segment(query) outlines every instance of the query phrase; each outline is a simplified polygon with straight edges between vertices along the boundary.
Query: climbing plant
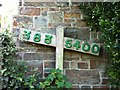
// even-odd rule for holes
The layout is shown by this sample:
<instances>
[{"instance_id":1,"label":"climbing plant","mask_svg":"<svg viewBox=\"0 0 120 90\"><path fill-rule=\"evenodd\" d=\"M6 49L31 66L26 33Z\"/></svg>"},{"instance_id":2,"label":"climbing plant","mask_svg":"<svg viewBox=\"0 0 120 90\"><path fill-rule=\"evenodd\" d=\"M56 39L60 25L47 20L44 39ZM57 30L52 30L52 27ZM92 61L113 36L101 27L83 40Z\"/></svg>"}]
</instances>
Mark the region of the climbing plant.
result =
<instances>
[{"instance_id":1,"label":"climbing plant","mask_svg":"<svg viewBox=\"0 0 120 90\"><path fill-rule=\"evenodd\" d=\"M57 88L60 90L62 90L59 88L69 88L71 87L71 83L68 82L66 78L66 76L61 73L61 70L57 69L52 69L50 73L46 78L43 83L38 72L35 71L38 69L34 68L32 69L30 68L29 70L29 68L23 60L22 61L20 60L16 60L16 56L17 52L18 51L14 42L12 38L12 36L8 31L7 29L5 32L1 33L1 34L3 38L2 43L1 41L2 47L2 52L3 58L2 63L1 67L2 66L1 74L0 75L2 75L2 81L3 83L2 90L41 90L43 88L47 89L50 88L52 89L52 87Z\"/></svg>"},{"instance_id":2,"label":"climbing plant","mask_svg":"<svg viewBox=\"0 0 120 90\"><path fill-rule=\"evenodd\" d=\"M84 17L87 22L88 26L92 27L91 28L91 31L97 31L95 32L99 31L103 32L102 38L103 40L105 49L109 55L109 58L111 62L111 64L108 70L108 74L110 78L111 85L114 86L119 87L120 85L120 2L106 2L108 3L104 2L90 2L86 3L81 3L80 8L84 15Z\"/></svg>"},{"instance_id":3,"label":"climbing plant","mask_svg":"<svg viewBox=\"0 0 120 90\"><path fill-rule=\"evenodd\" d=\"M6 31L2 33L2 37L4 38L2 42L2 56L3 54L2 66L1 75L2 73L3 90L13 90L20 89L18 90L30 89L34 89L39 88L37 87L41 85L39 85L37 86L38 83L37 82L38 78L36 73L35 72L36 70L31 69L33 70L28 69L28 67L26 66L24 61L22 61L16 60L16 56L17 50L14 42L12 38L12 36L8 31L7 29ZM33 72L30 71L34 71L34 73L34 74L31 74L27 75L27 72L29 72L33 73Z\"/></svg>"}]
</instances>

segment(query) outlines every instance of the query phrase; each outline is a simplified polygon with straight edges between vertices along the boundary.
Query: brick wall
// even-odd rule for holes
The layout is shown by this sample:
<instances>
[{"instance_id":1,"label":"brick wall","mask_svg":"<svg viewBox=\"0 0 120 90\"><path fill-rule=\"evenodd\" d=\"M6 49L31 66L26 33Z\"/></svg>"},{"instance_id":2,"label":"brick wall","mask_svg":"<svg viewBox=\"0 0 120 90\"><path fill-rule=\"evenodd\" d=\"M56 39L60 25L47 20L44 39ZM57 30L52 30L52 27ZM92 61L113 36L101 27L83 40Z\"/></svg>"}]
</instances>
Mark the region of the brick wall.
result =
<instances>
[{"instance_id":1,"label":"brick wall","mask_svg":"<svg viewBox=\"0 0 120 90\"><path fill-rule=\"evenodd\" d=\"M98 56L91 55L82 53L80 53L68 50L64 50L64 73L69 79L69 81L73 83L73 88L81 88L81 90L100 90L100 88L104 88L104 90L109 90L110 86L108 86L108 79L106 75L106 69L108 65L107 56L103 48L103 44L101 40L100 41L101 33L102 32L91 32L89 27L85 25L87 24L86 23L83 19L83 17L79 8L79 4L77 3L73 3L71 7L69 7L69 4L64 2L65 3L48 2L50 3L44 2L45 3L39 2L20 2L19 11L19 15L13 17L14 22L13 23L13 29L14 39L19 50L17 57L17 61L22 59L26 61L28 65L34 67L39 67L38 71L42 77L40 78L44 78L48 73L51 68L55 68L55 48L42 45L38 45L33 43L20 41L18 38L19 34L19 29L21 28L25 28L38 31L45 33L49 33L54 34L56 33L56 27L60 25L64 26L64 36L73 38L92 42L96 42L101 44L100 55Z\"/></svg>"}]
</instances>

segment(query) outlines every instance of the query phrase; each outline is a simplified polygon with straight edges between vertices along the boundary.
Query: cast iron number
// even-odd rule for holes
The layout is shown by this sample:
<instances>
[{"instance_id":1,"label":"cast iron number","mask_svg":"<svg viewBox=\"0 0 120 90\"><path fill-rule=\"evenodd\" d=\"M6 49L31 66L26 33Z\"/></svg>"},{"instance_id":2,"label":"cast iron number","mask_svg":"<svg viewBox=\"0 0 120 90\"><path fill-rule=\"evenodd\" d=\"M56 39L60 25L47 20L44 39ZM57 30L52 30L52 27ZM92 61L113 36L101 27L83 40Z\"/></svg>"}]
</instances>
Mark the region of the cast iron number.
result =
<instances>
[{"instance_id":1,"label":"cast iron number","mask_svg":"<svg viewBox=\"0 0 120 90\"><path fill-rule=\"evenodd\" d=\"M31 39L30 38L31 31L25 30L24 29L23 39L27 40Z\"/></svg>"},{"instance_id":2,"label":"cast iron number","mask_svg":"<svg viewBox=\"0 0 120 90\"><path fill-rule=\"evenodd\" d=\"M41 34L40 33L36 33L34 36L34 41L36 42L40 42L41 38Z\"/></svg>"},{"instance_id":3,"label":"cast iron number","mask_svg":"<svg viewBox=\"0 0 120 90\"><path fill-rule=\"evenodd\" d=\"M53 36L49 35L45 35L45 40L43 41L47 44L50 44L52 41Z\"/></svg>"}]
</instances>

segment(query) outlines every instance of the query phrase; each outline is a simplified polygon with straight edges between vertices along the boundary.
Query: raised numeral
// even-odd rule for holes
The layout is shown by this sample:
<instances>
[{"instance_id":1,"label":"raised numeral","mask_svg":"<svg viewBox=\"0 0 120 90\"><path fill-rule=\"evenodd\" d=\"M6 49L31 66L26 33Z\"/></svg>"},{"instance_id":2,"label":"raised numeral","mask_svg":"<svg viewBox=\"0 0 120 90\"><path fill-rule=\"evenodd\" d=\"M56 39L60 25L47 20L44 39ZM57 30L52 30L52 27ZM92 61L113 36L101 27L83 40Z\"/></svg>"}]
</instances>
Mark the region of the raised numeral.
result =
<instances>
[{"instance_id":1,"label":"raised numeral","mask_svg":"<svg viewBox=\"0 0 120 90\"><path fill-rule=\"evenodd\" d=\"M34 41L36 42L40 42L41 38L41 34L40 33L36 33L34 36Z\"/></svg>"},{"instance_id":2,"label":"raised numeral","mask_svg":"<svg viewBox=\"0 0 120 90\"><path fill-rule=\"evenodd\" d=\"M45 35L45 40L43 41L47 44L50 44L52 41L52 37L54 36L49 35Z\"/></svg>"},{"instance_id":3,"label":"raised numeral","mask_svg":"<svg viewBox=\"0 0 120 90\"><path fill-rule=\"evenodd\" d=\"M27 40L31 39L30 38L31 31L25 30L24 29L23 39Z\"/></svg>"},{"instance_id":4,"label":"raised numeral","mask_svg":"<svg viewBox=\"0 0 120 90\"><path fill-rule=\"evenodd\" d=\"M67 39L65 42L66 49L67 48L71 48L72 46L72 40L71 39Z\"/></svg>"},{"instance_id":5,"label":"raised numeral","mask_svg":"<svg viewBox=\"0 0 120 90\"><path fill-rule=\"evenodd\" d=\"M76 49L77 51L80 47L80 41L78 40L77 39L73 45L73 46L77 48Z\"/></svg>"}]
</instances>

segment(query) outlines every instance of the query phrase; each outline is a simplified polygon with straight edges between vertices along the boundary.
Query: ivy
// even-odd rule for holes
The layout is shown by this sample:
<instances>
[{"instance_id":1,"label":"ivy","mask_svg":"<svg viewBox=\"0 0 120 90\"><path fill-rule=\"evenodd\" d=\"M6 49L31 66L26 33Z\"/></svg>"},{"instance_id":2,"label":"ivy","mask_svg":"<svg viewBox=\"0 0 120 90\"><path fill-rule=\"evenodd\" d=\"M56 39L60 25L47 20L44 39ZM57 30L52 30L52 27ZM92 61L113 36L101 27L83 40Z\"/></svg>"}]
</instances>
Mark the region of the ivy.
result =
<instances>
[{"instance_id":1,"label":"ivy","mask_svg":"<svg viewBox=\"0 0 120 90\"><path fill-rule=\"evenodd\" d=\"M91 28L91 31L97 31L95 32L99 31L103 32L102 38L104 43L105 50L108 52L110 61L111 61L111 64L108 70L108 74L110 78L111 85L117 87L119 87L120 85L120 2L106 2L108 3L104 2L87 2L85 3L81 3L80 8L84 14L85 17L84 17L87 22L88 26L92 27Z\"/></svg>"},{"instance_id":2,"label":"ivy","mask_svg":"<svg viewBox=\"0 0 120 90\"><path fill-rule=\"evenodd\" d=\"M1 72L3 85L2 88L2 90L40 90L45 87L49 87L64 88L70 88L71 86L72 85L68 82L67 81L66 77L62 74L61 75L61 71L57 69L52 69L51 74L49 74L46 78L44 82L42 82L39 74L36 70L37 70L37 68L29 69L29 68L26 64L24 60L16 60L16 54L18 51L16 48L16 46L12 38L12 36L7 30L1 34L3 38L3 41L1 42L2 46L2 56L3 54L2 66L1 64L2 68Z\"/></svg>"},{"instance_id":3,"label":"ivy","mask_svg":"<svg viewBox=\"0 0 120 90\"><path fill-rule=\"evenodd\" d=\"M69 82L67 80L66 76L61 73L62 71L58 69L53 69L49 72L51 73L46 77L44 82L40 82L40 86L46 90L63 90L63 88L67 88L67 89L71 88L72 84Z\"/></svg>"},{"instance_id":4,"label":"ivy","mask_svg":"<svg viewBox=\"0 0 120 90\"><path fill-rule=\"evenodd\" d=\"M3 57L2 64L2 68L1 72L3 85L2 90L15 90L20 89L18 90L30 89L34 89L38 88L37 84L38 76L36 73L36 70L31 70L27 68L29 67L25 65L27 64L22 60L23 61L16 60L16 55L17 51L16 46L13 40L12 41L12 36L6 29L6 31L2 33L2 37L4 38L2 42L1 41L2 45L2 53ZM28 72L35 73L33 74L27 75ZM32 71L34 72L31 72Z\"/></svg>"}]
</instances>

